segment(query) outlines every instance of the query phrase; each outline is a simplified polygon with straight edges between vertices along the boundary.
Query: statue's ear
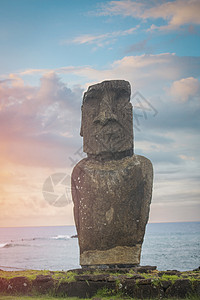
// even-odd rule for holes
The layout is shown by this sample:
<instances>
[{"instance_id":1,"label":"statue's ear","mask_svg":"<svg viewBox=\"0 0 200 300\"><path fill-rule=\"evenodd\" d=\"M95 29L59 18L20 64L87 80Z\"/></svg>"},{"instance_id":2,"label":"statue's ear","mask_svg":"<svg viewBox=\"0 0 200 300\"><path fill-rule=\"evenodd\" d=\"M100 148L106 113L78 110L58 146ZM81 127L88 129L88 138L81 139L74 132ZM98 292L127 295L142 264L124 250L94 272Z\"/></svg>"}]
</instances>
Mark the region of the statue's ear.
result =
<instances>
[{"instance_id":1,"label":"statue's ear","mask_svg":"<svg viewBox=\"0 0 200 300\"><path fill-rule=\"evenodd\" d=\"M83 130L82 119L81 121L81 125L80 132L80 136L83 137ZM82 115L83 113L83 104L81 107Z\"/></svg>"}]
</instances>

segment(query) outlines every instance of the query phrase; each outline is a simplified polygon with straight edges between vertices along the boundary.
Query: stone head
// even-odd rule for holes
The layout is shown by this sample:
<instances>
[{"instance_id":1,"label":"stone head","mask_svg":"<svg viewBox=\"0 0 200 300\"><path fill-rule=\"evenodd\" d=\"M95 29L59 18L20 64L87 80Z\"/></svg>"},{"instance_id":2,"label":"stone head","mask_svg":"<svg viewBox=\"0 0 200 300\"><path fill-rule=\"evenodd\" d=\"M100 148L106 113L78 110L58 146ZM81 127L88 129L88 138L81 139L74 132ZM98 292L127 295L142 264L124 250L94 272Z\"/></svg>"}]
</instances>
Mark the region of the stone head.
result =
<instances>
[{"instance_id":1,"label":"stone head","mask_svg":"<svg viewBox=\"0 0 200 300\"><path fill-rule=\"evenodd\" d=\"M129 82L122 80L111 80L96 84L89 87L83 98L82 113L81 136L83 136L83 150L90 156L119 157L121 154L121 157L133 154L133 122L132 105L130 102L131 88Z\"/></svg>"}]
</instances>

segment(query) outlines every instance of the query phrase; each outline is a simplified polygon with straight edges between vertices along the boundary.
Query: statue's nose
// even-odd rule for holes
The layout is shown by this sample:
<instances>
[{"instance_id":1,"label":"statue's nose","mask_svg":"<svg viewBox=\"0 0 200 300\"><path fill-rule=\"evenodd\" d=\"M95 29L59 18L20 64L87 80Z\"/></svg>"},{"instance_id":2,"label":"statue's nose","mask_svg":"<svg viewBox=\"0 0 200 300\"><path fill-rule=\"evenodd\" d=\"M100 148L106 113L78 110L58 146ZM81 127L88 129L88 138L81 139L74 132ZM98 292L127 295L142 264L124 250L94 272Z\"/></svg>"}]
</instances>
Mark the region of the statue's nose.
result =
<instances>
[{"instance_id":1,"label":"statue's nose","mask_svg":"<svg viewBox=\"0 0 200 300\"><path fill-rule=\"evenodd\" d=\"M100 112L96 118L95 118L93 122L96 123L102 123L100 124L104 125L109 121L117 121L117 116L113 113L110 111L103 111L105 110L101 111Z\"/></svg>"},{"instance_id":2,"label":"statue's nose","mask_svg":"<svg viewBox=\"0 0 200 300\"><path fill-rule=\"evenodd\" d=\"M96 123L100 123L103 125L104 125L109 121L117 121L117 115L114 113L112 107L113 109L113 95L109 95L111 94L108 92L107 92L102 99L101 104L100 102L100 107L98 116L95 118L93 122Z\"/></svg>"}]
</instances>

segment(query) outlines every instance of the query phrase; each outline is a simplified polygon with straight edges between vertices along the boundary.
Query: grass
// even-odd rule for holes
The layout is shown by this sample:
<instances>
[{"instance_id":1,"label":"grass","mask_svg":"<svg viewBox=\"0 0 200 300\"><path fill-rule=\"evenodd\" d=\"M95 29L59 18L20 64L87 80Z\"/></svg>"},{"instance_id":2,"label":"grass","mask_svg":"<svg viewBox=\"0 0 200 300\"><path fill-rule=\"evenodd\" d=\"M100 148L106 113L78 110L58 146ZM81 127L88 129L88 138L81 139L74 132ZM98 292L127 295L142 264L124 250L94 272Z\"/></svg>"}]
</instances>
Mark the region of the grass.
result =
<instances>
[{"instance_id":1,"label":"grass","mask_svg":"<svg viewBox=\"0 0 200 300\"><path fill-rule=\"evenodd\" d=\"M10 279L17 277L26 277L27 279L32 281L33 280L39 275L47 275L52 276L53 279L59 281L59 283L62 282L70 282L75 281L75 276L78 275L74 272L69 271L67 272L57 271L39 270L34 270L16 271L1 271L0 269L0 276L1 278Z\"/></svg>"},{"instance_id":2,"label":"grass","mask_svg":"<svg viewBox=\"0 0 200 300\"><path fill-rule=\"evenodd\" d=\"M51 272L47 270L32 270L16 271L4 271L0 270L0 277L7 279L10 279L16 277L26 277L27 279L34 280L37 276L38 275L51 275Z\"/></svg>"},{"instance_id":3,"label":"grass","mask_svg":"<svg viewBox=\"0 0 200 300\"><path fill-rule=\"evenodd\" d=\"M10 280L9 279L17 277L25 277L31 281L35 279L39 275L48 275L57 281L58 285L63 282L72 282L76 280L77 273L70 271L66 272L62 271L36 270L14 271L0 271L0 277ZM115 272L111 273L100 270L95 270L92 275L108 274L110 278L114 279L116 286L115 290L103 289L98 291L94 298L105 300L112 299L134 299L132 298L123 296L121 292L121 284L125 278L131 278L135 274L133 270L131 270L125 274L119 272ZM179 279L187 279L191 281L192 285L194 285L196 281L200 281L200 271L188 271L179 273L176 275L171 275L166 272L162 273L156 270L149 273L139 273L138 275L142 276L145 279L151 279L152 283L156 286L160 285L165 281L169 281L173 284ZM54 293L50 294L48 295L35 296L38 294L33 294L36 295L32 297L24 296L10 296L0 295L0 300L55 300L62 299L75 300L80 299L75 297L53 297ZM184 299L187 300L199 300L200 298L193 296ZM85 271L83 275L91 274L91 271ZM139 284L140 279L136 279L136 284ZM168 300L172 300L172 298L168 298ZM177 300L174 297L173 300Z\"/></svg>"},{"instance_id":4,"label":"grass","mask_svg":"<svg viewBox=\"0 0 200 300\"><path fill-rule=\"evenodd\" d=\"M80 300L80 298L74 297L67 297L59 298L43 296L39 297L29 297L23 296L25 297L19 296L0 296L0 300L60 300L58 299L63 300L65 299L70 300ZM94 297L89 299L90 298L84 298L85 300L89 300L93 299L98 298L102 300L111 300L109 299L116 300L124 300L122 299L131 300L137 300L139 299L125 297L123 298L119 296L105 297L101 297L97 295L97 296ZM193 296L188 298L183 298L186 300L199 300L199 297L197 296ZM164 299L163 297L163 300L180 300L180 298L166 298ZM153 299L151 300L158 300L158 298L156 299L157 298Z\"/></svg>"}]
</instances>

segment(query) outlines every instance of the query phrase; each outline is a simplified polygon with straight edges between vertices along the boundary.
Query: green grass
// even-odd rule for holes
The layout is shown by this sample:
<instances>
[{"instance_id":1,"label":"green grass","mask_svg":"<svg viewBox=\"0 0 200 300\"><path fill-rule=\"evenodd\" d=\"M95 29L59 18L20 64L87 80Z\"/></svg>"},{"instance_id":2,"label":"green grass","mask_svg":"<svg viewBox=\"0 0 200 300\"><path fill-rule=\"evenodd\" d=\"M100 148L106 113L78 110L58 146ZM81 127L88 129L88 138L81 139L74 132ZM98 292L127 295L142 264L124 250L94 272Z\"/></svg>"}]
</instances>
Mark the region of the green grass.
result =
<instances>
[{"instance_id":1,"label":"green grass","mask_svg":"<svg viewBox=\"0 0 200 300\"><path fill-rule=\"evenodd\" d=\"M50 297L44 296L38 297L14 296L1 296L0 294L0 300L60 300L58 299L62 300L66 299L71 300L80 300L80 298L72 297L66 297L60 298ZM119 296L115 296L103 297L96 295L96 296L92 298L99 298L102 300L107 300L111 299L116 300L124 299L131 300L137 300L139 299L131 298L123 298ZM199 297L197 296L192 296L194 297L184 298L186 300L199 300ZM164 300L180 300L180 298L168 298ZM85 300L90 300L89 298L85 298ZM156 299L151 299L154 300L158 300L158 298Z\"/></svg>"},{"instance_id":2,"label":"green grass","mask_svg":"<svg viewBox=\"0 0 200 300\"><path fill-rule=\"evenodd\" d=\"M25 271L12 271L14 272L6 271L0 271L0 277L8 280L15 277L25 277L31 281L35 279L39 275L48 275L57 281L58 285L63 282L71 282L76 281L76 276L79 275L75 272L70 271L66 272L60 271L36 270L27 270ZM131 277L135 274L132 269L128 273L124 274L119 272L111 273L101 270L97 270L94 272L87 271L80 275L85 275L93 273L92 275L109 274L110 278L114 279L116 286L115 290L104 289L99 291L93 298L98 298L103 300L114 299L134 299L132 298L123 296L121 293L121 283L124 279L124 277ZM176 275L170 275L166 273L160 273L156 270L149 273L138 273L145 279L151 279L153 284L156 286L161 284L164 281L169 281L173 284L179 279L189 279L193 286L196 281L200 281L200 272L190 271L182 272ZM68 298L63 296L64 297L51 297L55 295L53 291L52 294L46 295L36 296L38 294L34 293L32 294L36 295L32 297L24 296L8 296L0 295L0 300L49 300L68 299L75 300L80 299L75 297ZM184 299L187 300L199 300L200 298L193 296ZM137 285L141 279L136 279L136 283ZM176 300L176 298L172 299ZM169 300L173 298L168 299Z\"/></svg>"},{"instance_id":3,"label":"green grass","mask_svg":"<svg viewBox=\"0 0 200 300\"><path fill-rule=\"evenodd\" d=\"M52 278L61 282L65 281L66 282L70 282L75 281L75 276L78 275L74 272L69 271L67 272L57 271L39 270L34 270L16 271L1 271L0 269L0 277L7 279L11 279L17 277L25 277L29 280L34 280L39 275L48 275L52 276ZM1 300L1 297L0 299Z\"/></svg>"},{"instance_id":4,"label":"green grass","mask_svg":"<svg viewBox=\"0 0 200 300\"><path fill-rule=\"evenodd\" d=\"M66 298L67 297L59 298L45 296L37 297L20 296L0 296L0 300L57 300L62 299L62 300L66 299L71 300L80 300L80 299L75 297L74 299L74 297Z\"/></svg>"},{"instance_id":5,"label":"green grass","mask_svg":"<svg viewBox=\"0 0 200 300\"><path fill-rule=\"evenodd\" d=\"M47 270L33 270L17 271L4 271L0 270L0 277L4 278L9 279L16 277L26 277L27 279L34 280L37 276L38 275L51 275L51 272Z\"/></svg>"}]
</instances>

